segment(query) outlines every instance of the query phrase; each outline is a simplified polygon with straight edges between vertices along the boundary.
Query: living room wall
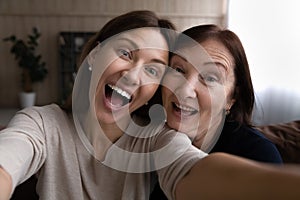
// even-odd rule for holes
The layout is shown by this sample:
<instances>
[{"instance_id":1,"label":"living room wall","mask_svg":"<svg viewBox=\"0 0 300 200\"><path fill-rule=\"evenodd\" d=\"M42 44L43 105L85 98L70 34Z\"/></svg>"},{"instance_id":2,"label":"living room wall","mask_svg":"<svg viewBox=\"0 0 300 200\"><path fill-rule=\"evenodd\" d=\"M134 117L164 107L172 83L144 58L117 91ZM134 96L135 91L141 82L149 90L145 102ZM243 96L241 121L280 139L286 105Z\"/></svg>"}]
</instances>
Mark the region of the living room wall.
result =
<instances>
[{"instance_id":1,"label":"living room wall","mask_svg":"<svg viewBox=\"0 0 300 200\"><path fill-rule=\"evenodd\" d=\"M97 31L110 19L125 12L138 9L147 9L155 11L159 15L171 19L177 26L179 30L184 29L197 24L210 23L214 23L223 26L227 26L227 16L228 0L163 0L112 0L108 1L104 0L89 0L85 1L77 0L45 0L41 1L37 0L12 0L8 1L0 1L0 82L0 108L9 107L19 107L18 93L21 91L21 72L12 54L9 54L10 44L2 42L2 38L6 37L13 34L20 38L24 38L30 33L33 26L37 27L42 35L40 39L39 53L42 53L42 58L46 63L49 73L45 81L36 85L37 97L37 105L42 105L58 101L60 87L58 78L59 70L58 34L62 31Z\"/></svg>"}]
</instances>

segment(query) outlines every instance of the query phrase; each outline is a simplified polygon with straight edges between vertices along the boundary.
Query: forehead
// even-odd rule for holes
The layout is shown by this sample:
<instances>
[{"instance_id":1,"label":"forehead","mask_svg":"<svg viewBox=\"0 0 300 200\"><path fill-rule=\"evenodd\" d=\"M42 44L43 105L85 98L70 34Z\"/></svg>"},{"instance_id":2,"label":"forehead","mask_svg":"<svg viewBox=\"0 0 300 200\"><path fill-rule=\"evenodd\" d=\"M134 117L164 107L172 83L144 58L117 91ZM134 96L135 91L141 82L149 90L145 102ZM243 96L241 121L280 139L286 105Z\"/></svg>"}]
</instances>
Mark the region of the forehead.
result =
<instances>
[{"instance_id":1,"label":"forehead","mask_svg":"<svg viewBox=\"0 0 300 200\"><path fill-rule=\"evenodd\" d=\"M131 46L131 50L144 49L149 49L147 48L154 49L164 50L168 51L169 50L166 39L164 37L161 32L159 28L137 28L139 29L135 29L124 32L120 34L113 38L112 43L116 44L120 44L125 43Z\"/></svg>"},{"instance_id":2,"label":"forehead","mask_svg":"<svg viewBox=\"0 0 300 200\"><path fill-rule=\"evenodd\" d=\"M200 69L204 64L205 63L212 62L212 61L209 55L203 47L198 43L193 42L186 45L182 46L178 49L176 49L174 53L178 56L184 61L190 64L194 67ZM175 56L172 60L177 60Z\"/></svg>"},{"instance_id":3,"label":"forehead","mask_svg":"<svg viewBox=\"0 0 300 200\"><path fill-rule=\"evenodd\" d=\"M197 43L197 44L193 43L187 44L189 45L184 45L183 47L176 50L175 53L191 64L199 67L204 65L208 63L213 63L224 68L227 71L232 71L234 66L234 61L233 57L227 48L220 42L218 40L208 39L208 40L201 42L201 44Z\"/></svg>"},{"instance_id":4,"label":"forehead","mask_svg":"<svg viewBox=\"0 0 300 200\"><path fill-rule=\"evenodd\" d=\"M227 68L227 70L233 69L234 65L234 59L232 55L222 42L221 42L217 40L210 39L201 43L202 46L206 51L209 55L212 60L216 63L218 63L222 65Z\"/></svg>"}]
</instances>

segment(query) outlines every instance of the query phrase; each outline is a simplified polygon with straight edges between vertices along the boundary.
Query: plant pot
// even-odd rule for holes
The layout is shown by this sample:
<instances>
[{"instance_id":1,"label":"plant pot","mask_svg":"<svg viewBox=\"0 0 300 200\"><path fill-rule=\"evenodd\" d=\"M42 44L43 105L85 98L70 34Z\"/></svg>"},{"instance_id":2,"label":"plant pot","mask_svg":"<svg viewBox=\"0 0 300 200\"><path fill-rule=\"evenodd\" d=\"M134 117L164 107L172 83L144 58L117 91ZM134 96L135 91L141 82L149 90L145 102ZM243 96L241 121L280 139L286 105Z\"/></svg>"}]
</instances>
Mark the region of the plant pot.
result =
<instances>
[{"instance_id":1,"label":"plant pot","mask_svg":"<svg viewBox=\"0 0 300 200\"><path fill-rule=\"evenodd\" d=\"M25 108L28 107L33 106L35 105L36 93L34 92L28 92L30 93L24 92L20 92L19 96L20 98L20 104L21 108Z\"/></svg>"}]
</instances>

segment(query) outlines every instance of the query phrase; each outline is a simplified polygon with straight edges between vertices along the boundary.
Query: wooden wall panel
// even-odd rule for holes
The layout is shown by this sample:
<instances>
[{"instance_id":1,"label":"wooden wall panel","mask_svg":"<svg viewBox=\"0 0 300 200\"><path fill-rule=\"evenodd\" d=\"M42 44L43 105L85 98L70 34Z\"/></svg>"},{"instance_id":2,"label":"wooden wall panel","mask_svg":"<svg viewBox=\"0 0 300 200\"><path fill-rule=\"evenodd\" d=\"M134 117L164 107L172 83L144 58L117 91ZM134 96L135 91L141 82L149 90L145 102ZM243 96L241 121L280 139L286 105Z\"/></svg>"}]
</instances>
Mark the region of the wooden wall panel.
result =
<instances>
[{"instance_id":1,"label":"wooden wall panel","mask_svg":"<svg viewBox=\"0 0 300 200\"><path fill-rule=\"evenodd\" d=\"M33 26L38 27L42 34L39 50L41 52L43 60L46 61L49 73L45 81L36 85L37 95L37 104L42 105L58 101L59 97L58 68L59 70L58 37L59 32L64 31L97 31L110 19L125 12L138 9L147 9L155 11L159 15L168 18L174 22L180 30L187 28L194 25L206 23L214 23L223 26L227 26L227 14L228 0L163 0L94 0L89 0L85 1L79 0L0 0L0 94L0 107L17 107L19 104L17 96L20 90L20 71L14 58L9 52L10 45L1 40L5 37L15 33L18 37L24 38L31 30Z\"/></svg>"}]
</instances>

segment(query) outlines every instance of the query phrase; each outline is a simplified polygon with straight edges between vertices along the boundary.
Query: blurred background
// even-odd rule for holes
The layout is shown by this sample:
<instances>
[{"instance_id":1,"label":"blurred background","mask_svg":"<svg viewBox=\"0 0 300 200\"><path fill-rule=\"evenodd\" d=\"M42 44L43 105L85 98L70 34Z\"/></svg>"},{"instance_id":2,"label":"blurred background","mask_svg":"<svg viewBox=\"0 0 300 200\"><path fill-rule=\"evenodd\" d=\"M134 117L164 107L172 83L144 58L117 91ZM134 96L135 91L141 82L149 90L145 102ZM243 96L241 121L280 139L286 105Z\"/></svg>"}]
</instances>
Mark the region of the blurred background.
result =
<instances>
[{"instance_id":1,"label":"blurred background","mask_svg":"<svg viewBox=\"0 0 300 200\"><path fill-rule=\"evenodd\" d=\"M265 124L289 121L300 118L300 84L299 69L300 57L298 48L300 44L300 26L297 21L300 17L299 9L300 3L295 0L287 0L283 1L275 0L194 0L90 0L83 1L79 0L0 0L0 112L0 123L6 120L16 111L20 109L20 101L18 97L22 87L21 70L13 56L10 52L11 44L1 39L14 34L19 38L26 40L27 35L31 33L32 28L36 27L41 34L37 50L46 64L48 74L44 80L34 85L34 90L36 94L36 100L35 105L43 105L51 103L63 104L71 89L75 70L82 46L87 39L101 28L111 18L132 10L145 9L155 11L158 15L172 20L180 31L195 25L213 23L225 28L228 27L238 35L244 45L249 61L257 99L254 120L255 124Z\"/></svg>"},{"instance_id":2,"label":"blurred background","mask_svg":"<svg viewBox=\"0 0 300 200\"><path fill-rule=\"evenodd\" d=\"M256 108L254 112L254 122L257 124L267 124L283 122L288 122L296 119L300 119L300 55L300 24L297 19L300 19L300 2L296 0L287 0L283 1L279 0L230 0L228 11L228 23L229 29L233 30L240 38L247 54L256 96Z\"/></svg>"}]
</instances>

